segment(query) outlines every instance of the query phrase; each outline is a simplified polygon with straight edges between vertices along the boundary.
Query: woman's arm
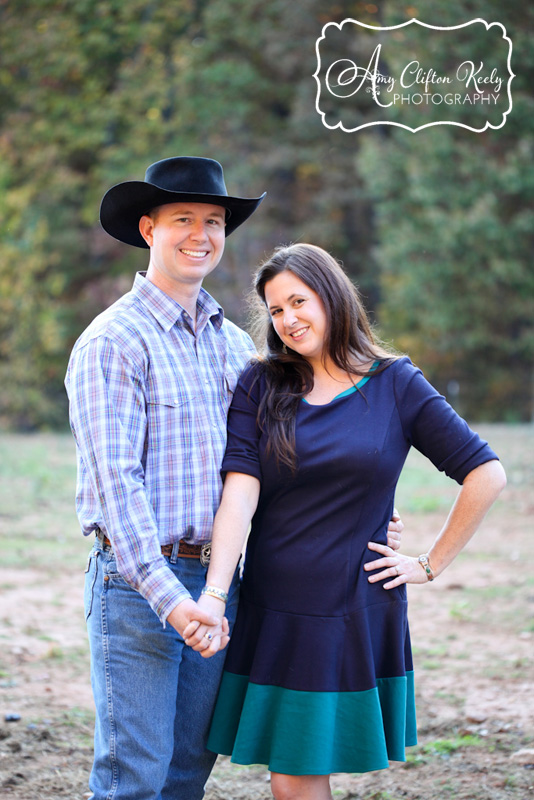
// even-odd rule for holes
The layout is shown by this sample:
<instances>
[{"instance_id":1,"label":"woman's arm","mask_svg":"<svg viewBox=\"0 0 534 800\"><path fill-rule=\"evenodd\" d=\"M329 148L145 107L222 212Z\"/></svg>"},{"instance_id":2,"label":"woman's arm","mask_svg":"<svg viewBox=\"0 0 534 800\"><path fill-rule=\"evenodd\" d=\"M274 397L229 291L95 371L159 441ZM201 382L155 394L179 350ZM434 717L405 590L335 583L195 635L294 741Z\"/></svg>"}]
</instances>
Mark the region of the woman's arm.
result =
<instances>
[{"instance_id":1,"label":"woman's arm","mask_svg":"<svg viewBox=\"0 0 534 800\"><path fill-rule=\"evenodd\" d=\"M226 477L220 506L215 517L212 538L212 546L209 566L206 583L217 587L227 592L229 588L244 545L250 524L258 504L260 489L260 483L257 478L247 474L230 472Z\"/></svg>"},{"instance_id":2,"label":"woman's arm","mask_svg":"<svg viewBox=\"0 0 534 800\"><path fill-rule=\"evenodd\" d=\"M206 582L206 586L228 593L246 538L252 518L257 508L260 490L260 482L255 476L230 471L226 476L220 505L214 520L210 561ZM191 623L184 632L184 641L207 658L227 643L228 638L224 641L217 637L210 641L205 638L209 626ZM204 593L198 600L199 607L220 619L224 615L225 601Z\"/></svg>"},{"instance_id":3,"label":"woman's arm","mask_svg":"<svg viewBox=\"0 0 534 800\"><path fill-rule=\"evenodd\" d=\"M480 465L471 471L465 478L455 502L442 529L428 553L429 562L435 577L441 574L454 559L475 533L490 508L506 484L506 476L503 468L499 461L491 460ZM387 546L371 542L367 546L385 557L363 565L366 571L381 569L382 571L369 577L369 583L392 578L383 588L390 589L405 583L425 583L428 579L423 568L416 557L405 556Z\"/></svg>"}]
</instances>

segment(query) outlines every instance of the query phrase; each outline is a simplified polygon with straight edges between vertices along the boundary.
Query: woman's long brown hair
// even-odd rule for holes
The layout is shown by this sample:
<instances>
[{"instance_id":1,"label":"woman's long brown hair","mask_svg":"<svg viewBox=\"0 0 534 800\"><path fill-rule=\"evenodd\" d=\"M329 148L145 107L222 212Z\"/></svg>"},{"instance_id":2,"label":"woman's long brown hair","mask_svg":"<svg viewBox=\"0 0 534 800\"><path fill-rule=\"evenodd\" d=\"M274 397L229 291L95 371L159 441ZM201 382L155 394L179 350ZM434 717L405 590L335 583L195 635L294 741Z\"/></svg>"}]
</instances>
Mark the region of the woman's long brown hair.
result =
<instances>
[{"instance_id":1,"label":"woman's long brown hair","mask_svg":"<svg viewBox=\"0 0 534 800\"><path fill-rule=\"evenodd\" d=\"M361 366L371 361L380 363L373 373L381 371L396 355L386 349L374 334L357 290L336 260L322 248L309 244L296 244L276 249L269 259L260 266L254 277L255 302L252 318L252 333L263 355L261 360L266 378L267 389L261 400L258 412L258 421L266 430L268 438L268 451L273 452L279 465L288 465L294 473L298 467L295 445L295 421L299 403L313 388L313 370L308 361L293 350L284 347L274 328L265 300L265 285L285 270L291 272L319 295L323 303L327 321L323 361L329 356L334 364L349 374L360 377L368 374Z\"/></svg>"}]
</instances>

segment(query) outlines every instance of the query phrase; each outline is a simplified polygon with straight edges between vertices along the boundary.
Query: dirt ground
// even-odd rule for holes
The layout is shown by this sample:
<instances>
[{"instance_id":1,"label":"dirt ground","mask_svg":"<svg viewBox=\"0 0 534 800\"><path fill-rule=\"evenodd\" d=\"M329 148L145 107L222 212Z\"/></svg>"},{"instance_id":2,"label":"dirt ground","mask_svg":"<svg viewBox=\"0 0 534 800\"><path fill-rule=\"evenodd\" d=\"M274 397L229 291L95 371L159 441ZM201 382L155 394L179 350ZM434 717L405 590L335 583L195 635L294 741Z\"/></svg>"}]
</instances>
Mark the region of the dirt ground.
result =
<instances>
[{"instance_id":1,"label":"dirt ground","mask_svg":"<svg viewBox=\"0 0 534 800\"><path fill-rule=\"evenodd\" d=\"M451 568L432 585L410 587L410 620L415 659L419 745L409 749L406 763L392 765L390 769L363 775L340 775L332 777L333 795L338 800L460 799L466 800L526 800L534 797L534 561L531 529L534 515L533 428L491 427L482 430L502 456L510 484L479 532ZM88 676L87 645L82 613L83 570L87 545L76 538L76 526L66 510L59 534L54 504L47 500L54 486L42 487L28 499L18 473L2 477L6 494L0 507L0 689L0 796L28 800L89 797L87 779L91 762L93 708ZM425 479L427 469L416 454L398 503L406 526L403 549L411 554L421 552L429 545L443 521L455 487ZM206 800L261 800L270 796L268 772L262 767L239 767L220 757L208 784ZM40 453L46 468L58 474L68 461L62 485L70 473L70 444L49 439ZM65 504L74 487L69 486L60 497ZM36 525L36 519L45 520L43 529ZM4 445L13 447L14 437Z\"/></svg>"}]
</instances>

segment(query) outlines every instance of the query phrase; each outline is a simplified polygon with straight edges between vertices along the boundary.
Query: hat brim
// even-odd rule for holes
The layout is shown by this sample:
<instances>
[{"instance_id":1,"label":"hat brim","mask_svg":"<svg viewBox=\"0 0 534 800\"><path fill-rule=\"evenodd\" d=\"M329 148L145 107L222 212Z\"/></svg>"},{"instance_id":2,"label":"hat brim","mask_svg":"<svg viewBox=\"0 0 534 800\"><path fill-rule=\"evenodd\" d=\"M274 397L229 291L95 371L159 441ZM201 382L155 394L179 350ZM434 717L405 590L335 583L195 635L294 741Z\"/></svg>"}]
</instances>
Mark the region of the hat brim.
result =
<instances>
[{"instance_id":1,"label":"hat brim","mask_svg":"<svg viewBox=\"0 0 534 800\"><path fill-rule=\"evenodd\" d=\"M225 233L226 237L250 217L265 197L266 191L258 198L244 198L198 193L172 192L142 181L130 181L113 186L105 195L100 206L100 219L103 229L113 237L127 244L148 250L148 246L139 231L139 221L142 216L158 206L178 202L187 202L204 203L222 206L231 213L226 222Z\"/></svg>"}]
</instances>

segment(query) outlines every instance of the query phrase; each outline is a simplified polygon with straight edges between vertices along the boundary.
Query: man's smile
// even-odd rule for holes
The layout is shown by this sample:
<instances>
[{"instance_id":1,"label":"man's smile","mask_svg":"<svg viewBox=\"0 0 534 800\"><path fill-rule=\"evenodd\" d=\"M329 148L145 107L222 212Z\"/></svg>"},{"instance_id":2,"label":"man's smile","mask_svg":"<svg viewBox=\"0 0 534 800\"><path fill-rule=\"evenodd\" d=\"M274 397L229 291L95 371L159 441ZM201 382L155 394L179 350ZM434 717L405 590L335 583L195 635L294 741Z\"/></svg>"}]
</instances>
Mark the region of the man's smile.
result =
<instances>
[{"instance_id":1,"label":"man's smile","mask_svg":"<svg viewBox=\"0 0 534 800\"><path fill-rule=\"evenodd\" d=\"M209 252L204 250L200 251L196 251L182 248L179 250L184 254L193 258L198 258L200 259L205 257L208 253Z\"/></svg>"}]
</instances>

